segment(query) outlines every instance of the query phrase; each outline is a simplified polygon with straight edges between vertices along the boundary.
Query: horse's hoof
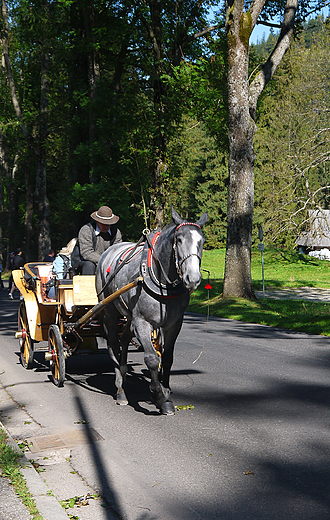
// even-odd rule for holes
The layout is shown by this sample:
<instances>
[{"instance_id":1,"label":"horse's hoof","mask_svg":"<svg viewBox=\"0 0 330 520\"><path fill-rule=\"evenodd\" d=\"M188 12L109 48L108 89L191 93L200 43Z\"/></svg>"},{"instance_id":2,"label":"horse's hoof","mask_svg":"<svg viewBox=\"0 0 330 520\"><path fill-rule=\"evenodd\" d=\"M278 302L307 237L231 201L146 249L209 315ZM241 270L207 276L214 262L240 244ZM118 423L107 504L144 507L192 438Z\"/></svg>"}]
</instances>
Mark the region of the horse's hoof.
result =
<instances>
[{"instance_id":1,"label":"horse's hoof","mask_svg":"<svg viewBox=\"0 0 330 520\"><path fill-rule=\"evenodd\" d=\"M116 404L120 405L121 406L128 405L128 401L124 392L122 391L120 392L118 392L116 396Z\"/></svg>"},{"instance_id":2,"label":"horse's hoof","mask_svg":"<svg viewBox=\"0 0 330 520\"><path fill-rule=\"evenodd\" d=\"M166 415L174 415L175 413L175 408L172 401L166 401L160 408L160 410L161 414Z\"/></svg>"}]
</instances>

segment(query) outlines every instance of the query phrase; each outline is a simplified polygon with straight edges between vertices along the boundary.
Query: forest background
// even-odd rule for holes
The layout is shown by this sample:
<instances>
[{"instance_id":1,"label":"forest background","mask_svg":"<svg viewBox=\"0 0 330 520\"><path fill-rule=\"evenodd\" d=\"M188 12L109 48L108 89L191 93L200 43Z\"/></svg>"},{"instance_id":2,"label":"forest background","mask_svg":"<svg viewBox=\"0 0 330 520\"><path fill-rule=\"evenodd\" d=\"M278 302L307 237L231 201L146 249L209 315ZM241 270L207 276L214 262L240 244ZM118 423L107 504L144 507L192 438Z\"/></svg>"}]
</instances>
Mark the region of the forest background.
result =
<instances>
[{"instance_id":1,"label":"forest background","mask_svg":"<svg viewBox=\"0 0 330 520\"><path fill-rule=\"evenodd\" d=\"M207 249L225 246L228 173L226 54L225 36L221 30L204 31L209 24L207 3L162 2L162 12L153 9L150 21L150 12L129 2L99 2L62 0L55 2L39 1L2 2L1 34L3 55L0 91L0 260L8 267L9 252L21 246L26 260L42 259L51 247L57 251L78 233L79 228L89 220L89 214L103 204L109 205L120 218L120 228L126 241L138 239L144 228L162 223L171 203L182 216L196 219L206 210L210 218L204 229ZM308 209L329 209L329 142L330 24L321 15L305 24L298 32L275 75L262 94L258 105L255 172L254 239L258 236L257 229L262 223L266 242L282 248L292 248L297 237L306 226ZM271 32L270 36L250 49L251 78L274 45L277 36ZM162 44L163 60L157 60L153 38ZM213 20L221 28L221 12ZM161 28L161 34L152 35L154 27Z\"/></svg>"}]
</instances>

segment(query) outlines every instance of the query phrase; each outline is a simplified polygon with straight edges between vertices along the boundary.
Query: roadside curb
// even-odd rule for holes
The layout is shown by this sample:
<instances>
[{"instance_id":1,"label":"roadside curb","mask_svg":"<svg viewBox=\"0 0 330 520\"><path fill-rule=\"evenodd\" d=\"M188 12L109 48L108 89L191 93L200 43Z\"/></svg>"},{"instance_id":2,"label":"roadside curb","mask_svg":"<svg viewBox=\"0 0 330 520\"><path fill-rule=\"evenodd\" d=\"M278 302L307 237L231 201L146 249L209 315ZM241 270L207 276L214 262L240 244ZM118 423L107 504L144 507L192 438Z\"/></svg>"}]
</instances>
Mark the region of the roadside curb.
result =
<instances>
[{"instance_id":1,"label":"roadside curb","mask_svg":"<svg viewBox=\"0 0 330 520\"><path fill-rule=\"evenodd\" d=\"M20 449L17 444L11 436L0 420L0 428L5 432L8 437L7 444L20 455L21 472L26 482L28 489L34 500L37 508L44 520L68 520L68 517L65 511L53 495L49 495L49 490L47 486L33 466L29 461L24 453Z\"/></svg>"}]
</instances>

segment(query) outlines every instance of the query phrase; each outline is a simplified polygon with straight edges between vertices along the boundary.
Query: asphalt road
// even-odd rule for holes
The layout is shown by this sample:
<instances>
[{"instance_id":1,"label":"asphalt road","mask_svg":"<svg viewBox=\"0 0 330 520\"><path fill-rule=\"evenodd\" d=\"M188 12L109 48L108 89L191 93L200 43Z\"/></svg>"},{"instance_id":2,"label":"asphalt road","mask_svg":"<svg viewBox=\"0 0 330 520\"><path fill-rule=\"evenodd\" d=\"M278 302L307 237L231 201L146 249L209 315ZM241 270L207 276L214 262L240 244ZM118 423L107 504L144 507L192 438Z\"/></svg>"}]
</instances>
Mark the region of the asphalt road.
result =
<instances>
[{"instance_id":1,"label":"asphalt road","mask_svg":"<svg viewBox=\"0 0 330 520\"><path fill-rule=\"evenodd\" d=\"M174 405L195 408L179 410L174 417L160 416L149 400L148 381L142 354L131 348L129 355L130 370L127 380L128 407L118 407L114 401L114 375L105 349L96 355L74 357L67 362L67 378L64 388L58 389L50 382L49 373L41 352L36 352L33 370L24 370L18 360L18 344L14 337L18 301L9 301L0 292L0 381L8 394L31 418L20 425L12 425L12 430L21 438L44 441L53 439L46 436L85 431L87 436L99 435L100 440L70 447L70 465L93 490L99 490L109 507L104 510L103 519L109 520L117 516L129 520L247 520L328 520L330 516L330 410L330 344L327 338L221 319L210 319L207 327L205 316L187 315L177 343L171 381ZM5 410L2 414L10 427L9 411Z\"/></svg>"}]
</instances>

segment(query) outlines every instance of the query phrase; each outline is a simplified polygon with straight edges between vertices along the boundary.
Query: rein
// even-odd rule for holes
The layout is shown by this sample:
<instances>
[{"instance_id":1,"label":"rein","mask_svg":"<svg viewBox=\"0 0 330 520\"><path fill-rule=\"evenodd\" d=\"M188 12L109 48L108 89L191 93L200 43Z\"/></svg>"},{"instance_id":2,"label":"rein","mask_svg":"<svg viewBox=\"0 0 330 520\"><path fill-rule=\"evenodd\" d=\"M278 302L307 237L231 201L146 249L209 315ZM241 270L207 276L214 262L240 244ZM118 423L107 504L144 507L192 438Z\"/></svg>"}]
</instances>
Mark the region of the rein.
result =
<instances>
[{"instance_id":1,"label":"rein","mask_svg":"<svg viewBox=\"0 0 330 520\"><path fill-rule=\"evenodd\" d=\"M158 255L156 253L153 245L148 235L146 237L149 247L151 250L161 269L163 275L165 279L168 284L174 286L174 287L180 283L180 280L177 278L176 280L172 281L169 279L166 273L162 264L159 259Z\"/></svg>"},{"instance_id":2,"label":"rein","mask_svg":"<svg viewBox=\"0 0 330 520\"><path fill-rule=\"evenodd\" d=\"M145 237L147 238L150 232L148 229L144 229L141 237L127 257L119 264L117 266L112 274L111 274L106 282L102 288L97 294L98 297L110 283L114 278L120 270L131 258L134 254L139 245L142 243Z\"/></svg>"}]
</instances>

